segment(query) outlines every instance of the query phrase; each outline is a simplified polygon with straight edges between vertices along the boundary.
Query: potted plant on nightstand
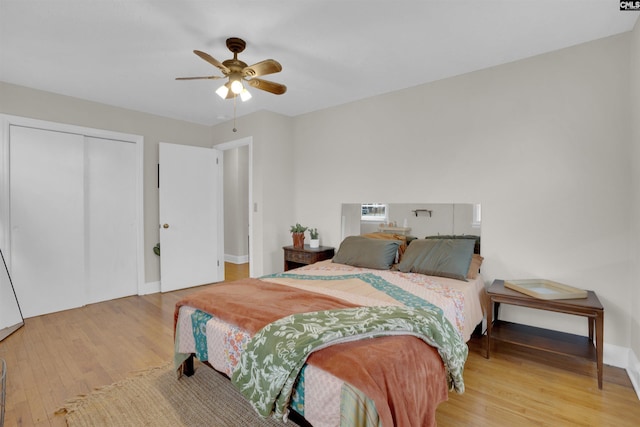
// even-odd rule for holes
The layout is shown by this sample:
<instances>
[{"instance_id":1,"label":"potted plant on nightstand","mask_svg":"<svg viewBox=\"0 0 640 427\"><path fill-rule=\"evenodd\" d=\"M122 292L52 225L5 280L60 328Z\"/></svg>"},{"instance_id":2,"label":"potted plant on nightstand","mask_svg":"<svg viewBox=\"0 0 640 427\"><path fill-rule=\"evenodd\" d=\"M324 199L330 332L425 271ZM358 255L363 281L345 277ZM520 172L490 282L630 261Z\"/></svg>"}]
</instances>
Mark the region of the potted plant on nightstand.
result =
<instances>
[{"instance_id":1,"label":"potted plant on nightstand","mask_svg":"<svg viewBox=\"0 0 640 427\"><path fill-rule=\"evenodd\" d=\"M298 223L295 224L297 225L291 226L291 231L293 238L293 247L300 249L304 248L304 242L305 236L304 234L307 229L307 227L302 226Z\"/></svg>"},{"instance_id":2,"label":"potted plant on nightstand","mask_svg":"<svg viewBox=\"0 0 640 427\"><path fill-rule=\"evenodd\" d=\"M310 248L318 248L319 246L319 234L316 228L311 229L310 227L309 229L311 241L310 239Z\"/></svg>"}]
</instances>

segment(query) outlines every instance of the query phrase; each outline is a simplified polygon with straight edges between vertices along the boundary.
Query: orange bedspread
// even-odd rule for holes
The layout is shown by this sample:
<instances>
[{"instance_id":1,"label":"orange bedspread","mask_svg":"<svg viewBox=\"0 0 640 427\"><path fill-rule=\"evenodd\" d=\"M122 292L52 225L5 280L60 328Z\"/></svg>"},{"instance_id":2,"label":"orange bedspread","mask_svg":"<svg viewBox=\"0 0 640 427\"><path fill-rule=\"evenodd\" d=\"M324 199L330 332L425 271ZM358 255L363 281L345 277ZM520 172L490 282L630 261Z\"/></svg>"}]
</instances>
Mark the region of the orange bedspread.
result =
<instances>
[{"instance_id":1,"label":"orange bedspread","mask_svg":"<svg viewBox=\"0 0 640 427\"><path fill-rule=\"evenodd\" d=\"M370 339L335 345L315 352L308 358L307 363L327 371L358 389L374 401L383 426L411 427L435 425L435 412L438 404L447 399L448 394L445 368L437 351L419 339L411 336L393 336ZM249 278L215 285L187 296L176 304L174 325L181 306L189 306L214 315L227 322L237 325L253 334L268 324L289 314L353 307L354 305L337 298L260 280Z\"/></svg>"}]
</instances>

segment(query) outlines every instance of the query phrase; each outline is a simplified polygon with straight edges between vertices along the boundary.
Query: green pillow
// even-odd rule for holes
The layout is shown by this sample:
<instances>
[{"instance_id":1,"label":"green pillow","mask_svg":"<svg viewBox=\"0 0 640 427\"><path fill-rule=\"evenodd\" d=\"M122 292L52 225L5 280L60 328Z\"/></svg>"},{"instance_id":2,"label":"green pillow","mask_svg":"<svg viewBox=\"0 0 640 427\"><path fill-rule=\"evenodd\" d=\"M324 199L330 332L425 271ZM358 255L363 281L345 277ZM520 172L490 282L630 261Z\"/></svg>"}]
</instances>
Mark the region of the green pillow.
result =
<instances>
[{"instance_id":1,"label":"green pillow","mask_svg":"<svg viewBox=\"0 0 640 427\"><path fill-rule=\"evenodd\" d=\"M373 239L360 236L349 236L343 240L332 262L359 267L384 270L389 270L395 261L397 250L401 243L399 240L387 240Z\"/></svg>"},{"instance_id":2,"label":"green pillow","mask_svg":"<svg viewBox=\"0 0 640 427\"><path fill-rule=\"evenodd\" d=\"M461 235L440 235L426 236L425 239L474 239L475 243L474 253L480 254L480 236L463 234Z\"/></svg>"},{"instance_id":3,"label":"green pillow","mask_svg":"<svg viewBox=\"0 0 640 427\"><path fill-rule=\"evenodd\" d=\"M466 281L466 278L474 251L475 241L471 239L427 239L423 240L414 240L407 248L398 267L398 271L407 272L420 273L426 275L446 277Z\"/></svg>"}]
</instances>

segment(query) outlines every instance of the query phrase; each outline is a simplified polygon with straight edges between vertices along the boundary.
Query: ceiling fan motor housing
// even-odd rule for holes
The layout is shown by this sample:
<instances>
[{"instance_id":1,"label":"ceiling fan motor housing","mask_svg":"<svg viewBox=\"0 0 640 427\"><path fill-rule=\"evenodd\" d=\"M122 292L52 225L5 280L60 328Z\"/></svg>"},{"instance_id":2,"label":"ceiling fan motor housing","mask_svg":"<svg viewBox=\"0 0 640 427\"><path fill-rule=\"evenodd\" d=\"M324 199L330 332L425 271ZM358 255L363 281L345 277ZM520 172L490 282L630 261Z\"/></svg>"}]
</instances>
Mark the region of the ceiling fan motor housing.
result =
<instances>
[{"instance_id":1,"label":"ceiling fan motor housing","mask_svg":"<svg viewBox=\"0 0 640 427\"><path fill-rule=\"evenodd\" d=\"M233 38L228 38L226 41L226 45L229 50L235 54L241 53L241 52L245 50L246 46L246 45L245 41L239 38L231 37Z\"/></svg>"}]
</instances>

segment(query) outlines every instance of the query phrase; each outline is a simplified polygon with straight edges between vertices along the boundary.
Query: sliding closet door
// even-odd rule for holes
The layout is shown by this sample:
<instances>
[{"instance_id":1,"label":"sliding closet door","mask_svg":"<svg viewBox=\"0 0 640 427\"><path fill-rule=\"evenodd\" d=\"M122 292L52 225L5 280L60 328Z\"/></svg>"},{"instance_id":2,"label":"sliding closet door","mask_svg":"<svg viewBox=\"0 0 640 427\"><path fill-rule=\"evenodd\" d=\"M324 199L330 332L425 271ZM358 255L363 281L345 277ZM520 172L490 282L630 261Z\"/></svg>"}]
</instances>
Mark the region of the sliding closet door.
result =
<instances>
[{"instance_id":1,"label":"sliding closet door","mask_svg":"<svg viewBox=\"0 0 640 427\"><path fill-rule=\"evenodd\" d=\"M137 148L135 143L100 138L71 133L11 125L10 130L10 170L11 274L18 299L25 318L81 306L91 303L137 294L138 278Z\"/></svg>"},{"instance_id":2,"label":"sliding closet door","mask_svg":"<svg viewBox=\"0 0 640 427\"><path fill-rule=\"evenodd\" d=\"M87 304L137 294L137 225L136 202L136 147L134 143L86 137L86 158L85 243L87 251L86 275Z\"/></svg>"},{"instance_id":3,"label":"sliding closet door","mask_svg":"<svg viewBox=\"0 0 640 427\"><path fill-rule=\"evenodd\" d=\"M11 272L15 290L25 318L32 316L82 306L85 300L83 284L85 279L84 214L84 136L10 125L10 182L11 262Z\"/></svg>"}]
</instances>

